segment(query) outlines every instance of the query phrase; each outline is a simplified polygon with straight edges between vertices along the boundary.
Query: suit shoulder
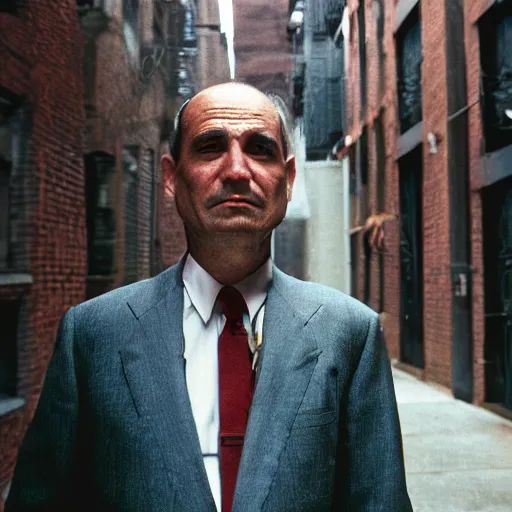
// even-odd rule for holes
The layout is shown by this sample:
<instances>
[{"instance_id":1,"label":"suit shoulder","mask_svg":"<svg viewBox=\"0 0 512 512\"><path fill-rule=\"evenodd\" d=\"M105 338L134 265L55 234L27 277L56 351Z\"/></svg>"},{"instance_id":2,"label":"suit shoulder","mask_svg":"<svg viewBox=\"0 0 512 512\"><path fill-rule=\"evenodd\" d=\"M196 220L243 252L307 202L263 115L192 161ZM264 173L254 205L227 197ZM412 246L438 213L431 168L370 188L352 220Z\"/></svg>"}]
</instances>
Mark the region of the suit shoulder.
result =
<instances>
[{"instance_id":1,"label":"suit shoulder","mask_svg":"<svg viewBox=\"0 0 512 512\"><path fill-rule=\"evenodd\" d=\"M285 274L281 273L280 279L290 291L295 303L300 307L310 307L316 304L321 305L330 313L338 316L349 317L354 321L359 321L366 325L371 321L375 321L378 317L377 313L369 307L350 295L325 285L300 280Z\"/></svg>"},{"instance_id":2,"label":"suit shoulder","mask_svg":"<svg viewBox=\"0 0 512 512\"><path fill-rule=\"evenodd\" d=\"M75 306L75 314L81 317L95 318L107 316L110 316L121 308L125 310L127 303L134 301L138 303L144 300L155 302L159 299L172 284L172 280L169 275L175 267L172 267L154 277L117 288L106 293L86 301Z\"/></svg>"}]
</instances>

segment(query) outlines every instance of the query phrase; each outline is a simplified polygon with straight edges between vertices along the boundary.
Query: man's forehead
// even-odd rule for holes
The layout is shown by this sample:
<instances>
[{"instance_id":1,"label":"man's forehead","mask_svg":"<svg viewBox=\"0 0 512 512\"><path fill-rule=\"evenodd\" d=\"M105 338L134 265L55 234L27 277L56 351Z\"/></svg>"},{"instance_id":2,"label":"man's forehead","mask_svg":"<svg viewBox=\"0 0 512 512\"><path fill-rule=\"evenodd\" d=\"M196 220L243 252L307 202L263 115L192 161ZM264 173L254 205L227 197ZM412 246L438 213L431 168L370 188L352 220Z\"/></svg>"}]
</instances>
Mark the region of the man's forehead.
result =
<instances>
[{"instance_id":1,"label":"man's forehead","mask_svg":"<svg viewBox=\"0 0 512 512\"><path fill-rule=\"evenodd\" d=\"M239 129L266 128L272 131L279 129L279 114L270 100L261 92L251 87L237 84L225 84L218 86L212 87L201 92L191 100L184 113L183 120L185 126L193 131L201 130L201 125L229 125Z\"/></svg>"}]
</instances>

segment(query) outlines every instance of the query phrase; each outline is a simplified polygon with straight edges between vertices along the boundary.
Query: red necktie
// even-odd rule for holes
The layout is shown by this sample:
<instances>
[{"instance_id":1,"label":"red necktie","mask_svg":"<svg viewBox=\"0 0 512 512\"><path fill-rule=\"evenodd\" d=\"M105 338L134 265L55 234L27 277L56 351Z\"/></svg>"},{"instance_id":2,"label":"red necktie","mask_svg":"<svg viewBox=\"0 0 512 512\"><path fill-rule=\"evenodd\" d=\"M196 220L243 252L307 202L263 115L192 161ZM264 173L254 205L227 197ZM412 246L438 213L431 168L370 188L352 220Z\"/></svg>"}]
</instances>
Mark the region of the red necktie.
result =
<instances>
[{"instance_id":1,"label":"red necktie","mask_svg":"<svg viewBox=\"0 0 512 512\"><path fill-rule=\"evenodd\" d=\"M219 393L220 434L219 450L222 500L222 512L231 512L237 476L252 396L252 371L249 346L247 333L243 325L242 315L248 313L247 306L242 295L234 287L223 287L219 294L219 298L222 310L226 318L226 323L219 339L218 349Z\"/></svg>"}]
</instances>

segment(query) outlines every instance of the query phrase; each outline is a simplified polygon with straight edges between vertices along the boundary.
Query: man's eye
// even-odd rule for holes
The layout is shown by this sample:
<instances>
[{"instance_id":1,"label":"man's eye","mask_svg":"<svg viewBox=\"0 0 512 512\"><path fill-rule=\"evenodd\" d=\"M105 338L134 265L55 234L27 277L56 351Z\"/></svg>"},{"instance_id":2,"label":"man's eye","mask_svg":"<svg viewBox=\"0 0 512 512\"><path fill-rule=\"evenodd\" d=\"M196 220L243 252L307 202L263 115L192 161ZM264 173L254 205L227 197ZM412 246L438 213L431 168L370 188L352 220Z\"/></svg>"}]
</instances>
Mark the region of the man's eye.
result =
<instances>
[{"instance_id":1,"label":"man's eye","mask_svg":"<svg viewBox=\"0 0 512 512\"><path fill-rule=\"evenodd\" d=\"M263 144L253 144L250 149L253 154L260 155L271 156L273 155L273 151L270 147Z\"/></svg>"},{"instance_id":2,"label":"man's eye","mask_svg":"<svg viewBox=\"0 0 512 512\"><path fill-rule=\"evenodd\" d=\"M220 143L216 142L210 142L202 145L198 148L200 153L207 153L218 152L222 150L221 145Z\"/></svg>"}]
</instances>

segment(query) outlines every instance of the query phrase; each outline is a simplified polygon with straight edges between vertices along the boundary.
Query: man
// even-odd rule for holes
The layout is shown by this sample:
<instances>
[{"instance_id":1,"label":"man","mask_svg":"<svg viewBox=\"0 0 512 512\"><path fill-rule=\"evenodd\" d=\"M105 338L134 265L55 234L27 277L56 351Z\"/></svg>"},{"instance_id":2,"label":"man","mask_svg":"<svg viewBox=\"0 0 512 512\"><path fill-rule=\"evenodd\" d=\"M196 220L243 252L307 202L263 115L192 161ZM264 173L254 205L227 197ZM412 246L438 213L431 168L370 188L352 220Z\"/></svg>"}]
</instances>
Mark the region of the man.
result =
<instances>
[{"instance_id":1,"label":"man","mask_svg":"<svg viewBox=\"0 0 512 512\"><path fill-rule=\"evenodd\" d=\"M180 263L152 279L124 287L70 309L63 321L35 418L22 446L6 510L91 510L225 512L277 511L411 511L404 475L401 438L391 374L377 315L355 300L329 288L292 279L273 267L270 258L270 233L283 220L295 177L294 158L287 154L283 122L267 96L247 85L231 83L209 88L195 96L181 112L177 139L170 154L161 159L168 189L173 194L187 233L188 251Z\"/></svg>"}]
</instances>

